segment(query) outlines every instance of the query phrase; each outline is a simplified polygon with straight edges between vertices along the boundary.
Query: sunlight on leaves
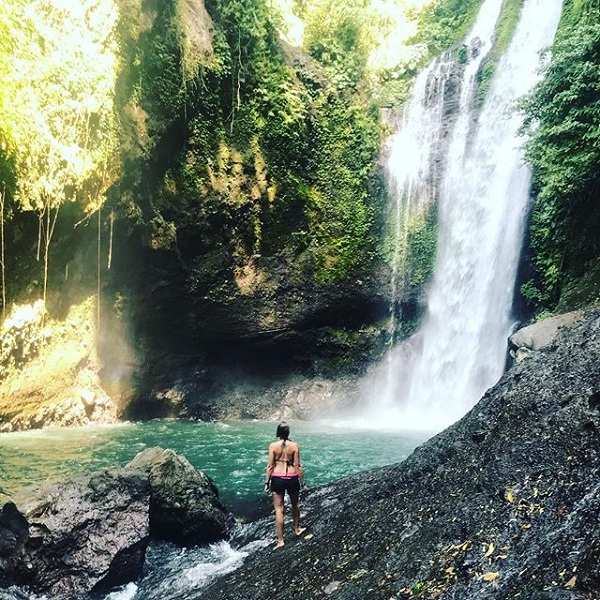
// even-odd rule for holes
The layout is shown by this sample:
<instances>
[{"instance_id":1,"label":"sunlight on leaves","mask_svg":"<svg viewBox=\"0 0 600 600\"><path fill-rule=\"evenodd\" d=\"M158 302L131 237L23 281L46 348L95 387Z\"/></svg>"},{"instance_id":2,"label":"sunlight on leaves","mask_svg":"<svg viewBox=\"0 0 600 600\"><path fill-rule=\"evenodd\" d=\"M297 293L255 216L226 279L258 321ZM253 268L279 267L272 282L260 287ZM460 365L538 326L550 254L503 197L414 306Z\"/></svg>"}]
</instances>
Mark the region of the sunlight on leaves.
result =
<instances>
[{"instance_id":1,"label":"sunlight on leaves","mask_svg":"<svg viewBox=\"0 0 600 600\"><path fill-rule=\"evenodd\" d=\"M0 20L11 22L10 39L0 45L0 62L5 64L2 90L0 90L0 129L16 159L17 199L23 208L40 212L80 197L87 204L96 205L109 183L108 170L114 159L116 143L116 120L113 108L114 89L117 72L115 26L118 15L116 3L106 0L89 0L77 3L64 0L36 0L26 3L21 0L7 0L0 10Z\"/></svg>"}]
</instances>

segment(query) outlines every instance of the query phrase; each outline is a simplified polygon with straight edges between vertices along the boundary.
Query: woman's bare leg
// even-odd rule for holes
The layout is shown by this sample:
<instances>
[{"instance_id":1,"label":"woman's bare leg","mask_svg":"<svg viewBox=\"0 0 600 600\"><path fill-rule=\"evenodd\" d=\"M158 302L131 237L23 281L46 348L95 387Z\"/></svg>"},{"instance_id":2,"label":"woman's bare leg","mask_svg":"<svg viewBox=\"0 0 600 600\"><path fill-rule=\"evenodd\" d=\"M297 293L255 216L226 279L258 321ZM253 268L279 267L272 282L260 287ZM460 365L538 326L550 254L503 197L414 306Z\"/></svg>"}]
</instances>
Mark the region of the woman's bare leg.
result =
<instances>
[{"instance_id":1,"label":"woman's bare leg","mask_svg":"<svg viewBox=\"0 0 600 600\"><path fill-rule=\"evenodd\" d=\"M307 529L300 527L300 511L299 494L290 494L290 497L292 505L292 512L293 520L294 532L296 536L299 536Z\"/></svg>"},{"instance_id":2,"label":"woman's bare leg","mask_svg":"<svg viewBox=\"0 0 600 600\"><path fill-rule=\"evenodd\" d=\"M284 494L273 492L273 502L275 513L275 519L277 539L276 549L284 545L284 535L283 531L284 527Z\"/></svg>"}]
</instances>

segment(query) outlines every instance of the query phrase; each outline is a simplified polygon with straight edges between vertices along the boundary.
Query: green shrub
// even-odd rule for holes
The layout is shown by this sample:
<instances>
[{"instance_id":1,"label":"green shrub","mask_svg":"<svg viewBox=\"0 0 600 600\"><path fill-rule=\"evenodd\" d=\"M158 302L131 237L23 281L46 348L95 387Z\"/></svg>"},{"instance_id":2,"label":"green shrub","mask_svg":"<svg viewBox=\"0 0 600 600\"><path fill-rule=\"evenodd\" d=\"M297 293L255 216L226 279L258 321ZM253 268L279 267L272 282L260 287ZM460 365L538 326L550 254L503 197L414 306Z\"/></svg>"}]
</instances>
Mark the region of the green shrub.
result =
<instances>
[{"instance_id":1,"label":"green shrub","mask_svg":"<svg viewBox=\"0 0 600 600\"><path fill-rule=\"evenodd\" d=\"M541 283L539 303L554 309L561 301L562 294L578 280L583 280L588 269L600 258L600 205L597 200L597 191L600 186L600 115L598 93L600 86L600 9L592 3L574 2L568 5L556 40L552 48L552 60L546 69L544 78L522 104L525 114L524 132L530 135L526 147L526 156L533 168L536 196L530 228L531 243L534 253L533 262ZM593 286L589 289L589 301L593 301L596 293ZM581 304L583 291L579 289L577 296ZM560 304L569 309L567 301Z\"/></svg>"}]
</instances>

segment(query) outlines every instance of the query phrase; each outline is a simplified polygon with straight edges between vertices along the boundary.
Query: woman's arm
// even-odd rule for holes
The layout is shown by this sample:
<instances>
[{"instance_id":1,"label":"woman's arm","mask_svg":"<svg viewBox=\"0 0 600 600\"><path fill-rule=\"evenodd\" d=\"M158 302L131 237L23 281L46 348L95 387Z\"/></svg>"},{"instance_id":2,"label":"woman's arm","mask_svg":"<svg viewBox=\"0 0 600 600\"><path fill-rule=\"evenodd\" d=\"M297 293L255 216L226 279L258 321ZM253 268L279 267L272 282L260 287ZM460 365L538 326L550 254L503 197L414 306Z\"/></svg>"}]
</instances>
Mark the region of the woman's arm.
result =
<instances>
[{"instance_id":1,"label":"woman's arm","mask_svg":"<svg viewBox=\"0 0 600 600\"><path fill-rule=\"evenodd\" d=\"M300 458L300 451L299 446L297 446L296 453L296 460L294 461L295 469L299 476L301 484L304 488L306 485L304 479L304 472L302 464Z\"/></svg>"}]
</instances>

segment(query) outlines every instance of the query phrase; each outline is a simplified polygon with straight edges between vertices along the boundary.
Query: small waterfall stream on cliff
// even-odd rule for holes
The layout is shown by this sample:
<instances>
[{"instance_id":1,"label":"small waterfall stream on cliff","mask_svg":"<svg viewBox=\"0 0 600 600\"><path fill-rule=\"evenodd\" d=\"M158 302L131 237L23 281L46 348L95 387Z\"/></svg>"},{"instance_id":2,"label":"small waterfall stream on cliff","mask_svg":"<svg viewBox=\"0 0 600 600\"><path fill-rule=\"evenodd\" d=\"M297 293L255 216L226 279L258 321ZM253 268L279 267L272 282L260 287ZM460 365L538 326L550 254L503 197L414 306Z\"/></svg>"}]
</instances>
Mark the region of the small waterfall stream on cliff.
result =
<instances>
[{"instance_id":1,"label":"small waterfall stream on cliff","mask_svg":"<svg viewBox=\"0 0 600 600\"><path fill-rule=\"evenodd\" d=\"M473 105L477 71L492 45L492 39L502 0L485 0L474 28L465 41L469 56L462 75L456 112L447 132L443 162L438 153L443 143L440 129L452 70L448 56L436 60L419 78L399 132L392 138L388 166L397 204L398 254L405 243L402 224L414 211L437 198L439 210L439 232L435 270L427 300L427 311L419 331L408 340L393 348L377 373L365 383L371 399L367 420L372 423L419 429L439 430L463 416L503 372L506 356L506 341L512 327L511 308L530 185L530 174L524 163L517 131L521 121L514 103L536 83L540 50L552 43L561 13L561 0L526 0L514 38L501 60L481 111ZM392 289L403 287L394 280Z\"/></svg>"}]
</instances>

